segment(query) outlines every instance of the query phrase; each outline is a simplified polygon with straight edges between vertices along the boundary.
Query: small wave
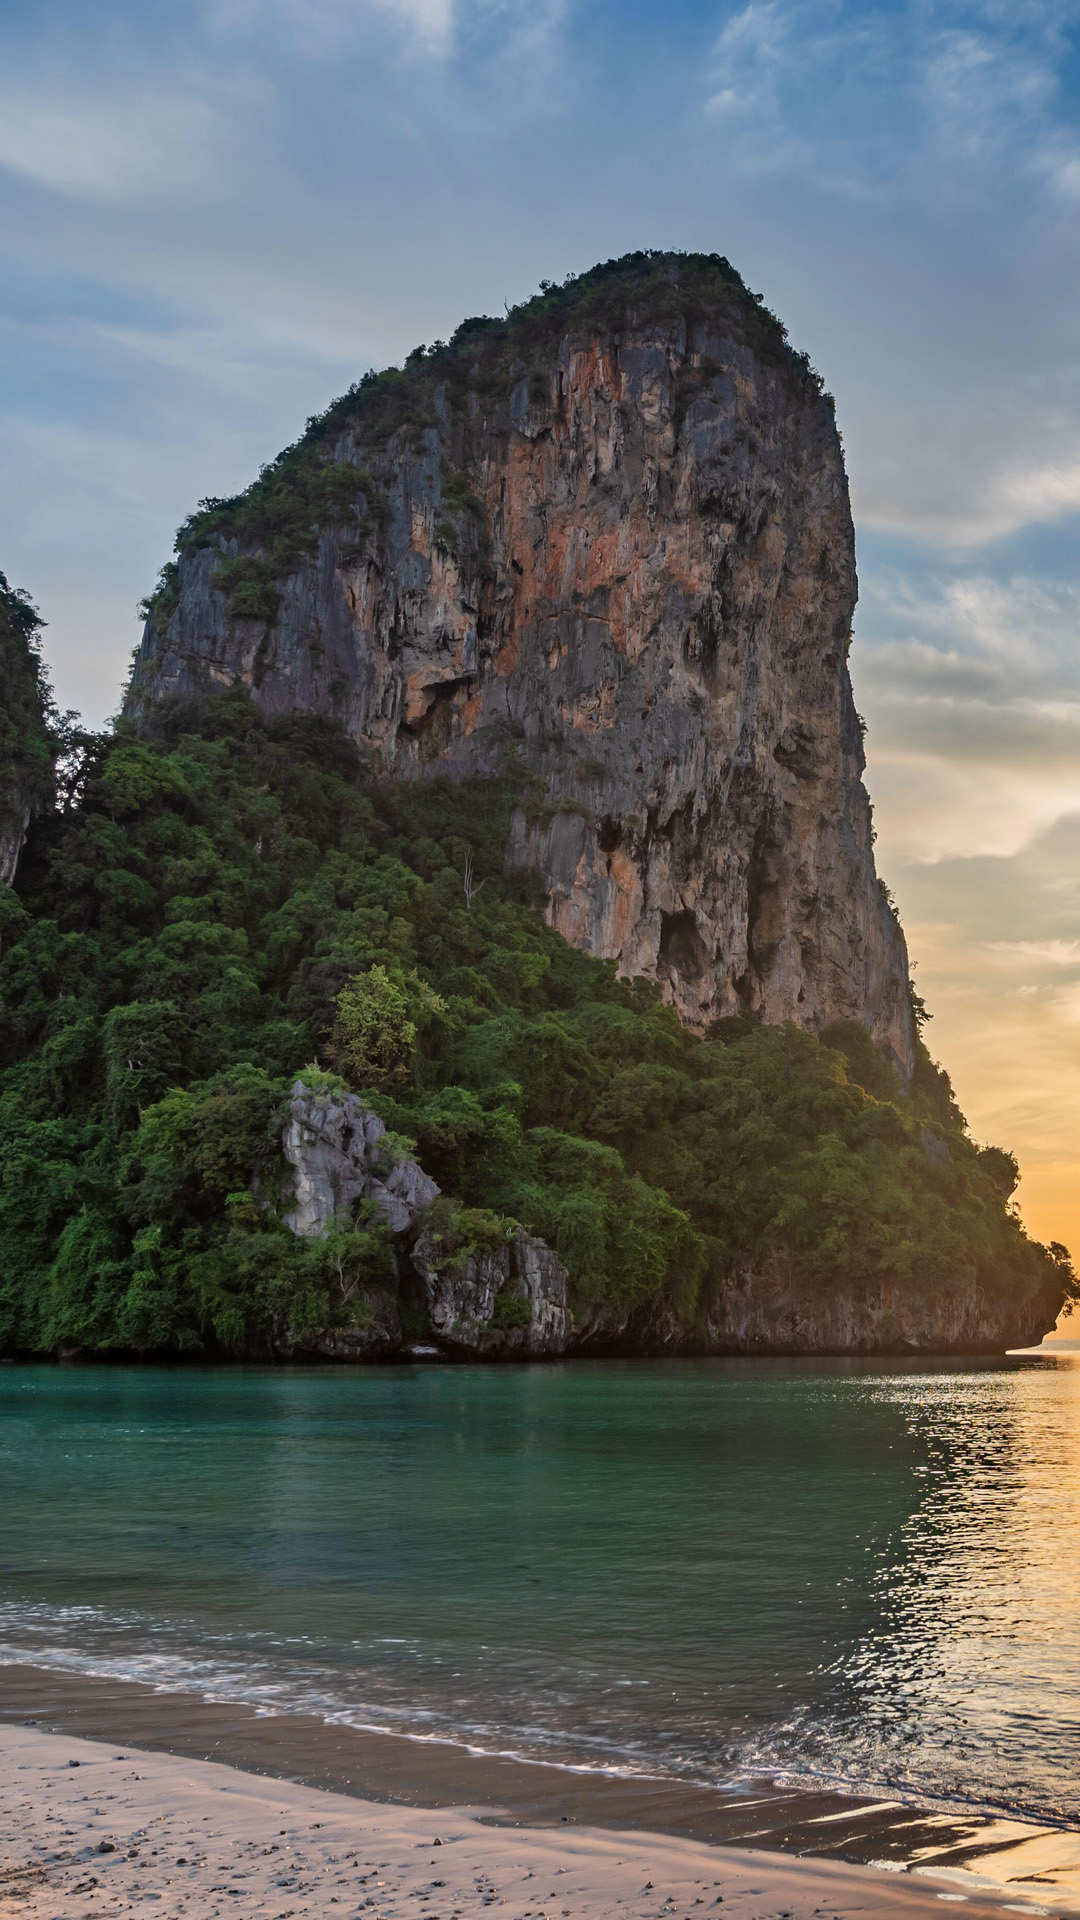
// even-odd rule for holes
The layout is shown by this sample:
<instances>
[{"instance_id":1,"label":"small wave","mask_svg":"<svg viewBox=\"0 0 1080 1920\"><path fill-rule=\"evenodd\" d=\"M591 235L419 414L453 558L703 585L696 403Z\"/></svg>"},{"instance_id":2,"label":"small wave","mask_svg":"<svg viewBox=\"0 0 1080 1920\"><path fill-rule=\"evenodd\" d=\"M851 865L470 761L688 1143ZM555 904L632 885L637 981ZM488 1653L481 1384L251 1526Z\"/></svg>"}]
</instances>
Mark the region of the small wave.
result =
<instances>
[{"instance_id":1,"label":"small wave","mask_svg":"<svg viewBox=\"0 0 1080 1920\"><path fill-rule=\"evenodd\" d=\"M264 1718L302 1714L363 1734L391 1736L476 1756L547 1767L566 1774L697 1787L725 1795L757 1790L765 1783L794 1792L829 1792L860 1799L888 1796L915 1809L970 1817L1010 1817L1061 1830L1077 1824L1058 1808L1046 1809L902 1778L871 1759L865 1772L856 1774L813 1760L814 1751L838 1750L837 1729L818 1726L807 1711L787 1715L782 1722L723 1740L717 1728L715 1761L697 1754L657 1753L644 1739L620 1743L569 1724L557 1727L531 1722L493 1724L413 1700L395 1702L343 1697L340 1670L308 1666L296 1671L283 1670L282 1654L318 1646L309 1636L278 1637L259 1631L232 1631L203 1637L208 1650L159 1645L162 1638L180 1632L178 1622L150 1622L133 1613L105 1611L88 1605L52 1607L43 1604L24 1608L0 1607L0 1622L9 1635L0 1641L0 1665L24 1665L96 1679L141 1684L160 1694L185 1695L213 1704L248 1706ZM388 1646L415 1649L417 1642L386 1635L369 1643L353 1642L353 1653ZM114 1647L121 1633L160 1642L151 1648ZM90 1627L107 1643L94 1647L84 1644ZM64 1644L67 1632L79 1637L79 1644ZM233 1659L220 1657L227 1647L237 1649ZM566 1701L570 1721L577 1703Z\"/></svg>"}]
</instances>

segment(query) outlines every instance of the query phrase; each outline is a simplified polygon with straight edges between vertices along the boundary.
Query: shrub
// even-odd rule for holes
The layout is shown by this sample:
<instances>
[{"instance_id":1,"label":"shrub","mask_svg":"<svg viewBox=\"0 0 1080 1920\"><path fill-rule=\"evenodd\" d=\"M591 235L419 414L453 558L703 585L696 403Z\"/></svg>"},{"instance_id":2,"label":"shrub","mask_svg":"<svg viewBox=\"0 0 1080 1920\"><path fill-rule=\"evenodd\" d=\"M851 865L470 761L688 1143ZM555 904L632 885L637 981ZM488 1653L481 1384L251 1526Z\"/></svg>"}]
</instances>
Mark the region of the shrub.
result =
<instances>
[{"instance_id":1,"label":"shrub","mask_svg":"<svg viewBox=\"0 0 1080 1920\"><path fill-rule=\"evenodd\" d=\"M345 1069L355 1084L385 1091L409 1077L418 1036L418 1023L444 1011L442 1000L414 973L408 978L391 974L384 965L376 965L351 977L335 998L335 1017L329 1050L334 1062Z\"/></svg>"}]
</instances>

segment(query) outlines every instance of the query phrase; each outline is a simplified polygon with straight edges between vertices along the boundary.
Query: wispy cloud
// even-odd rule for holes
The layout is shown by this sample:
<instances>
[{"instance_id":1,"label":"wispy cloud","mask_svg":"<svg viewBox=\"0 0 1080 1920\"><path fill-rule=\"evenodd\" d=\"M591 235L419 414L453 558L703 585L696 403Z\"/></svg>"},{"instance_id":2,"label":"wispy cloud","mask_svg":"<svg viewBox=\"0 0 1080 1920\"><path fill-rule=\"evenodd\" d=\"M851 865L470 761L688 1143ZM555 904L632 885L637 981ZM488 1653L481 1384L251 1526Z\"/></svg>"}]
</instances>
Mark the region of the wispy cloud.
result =
<instances>
[{"instance_id":1,"label":"wispy cloud","mask_svg":"<svg viewBox=\"0 0 1080 1920\"><path fill-rule=\"evenodd\" d=\"M1055 998L1055 1006L1067 1022L1074 1025L1080 1025L1080 980L1059 991Z\"/></svg>"},{"instance_id":2,"label":"wispy cloud","mask_svg":"<svg viewBox=\"0 0 1080 1920\"><path fill-rule=\"evenodd\" d=\"M909 862L939 862L953 858L1016 854L1060 819L1080 809L1080 586L1016 575L1001 580L982 573L916 581L883 571L866 592L854 661L858 696L871 721L871 785L880 810L883 856Z\"/></svg>"},{"instance_id":3,"label":"wispy cloud","mask_svg":"<svg viewBox=\"0 0 1080 1920\"><path fill-rule=\"evenodd\" d=\"M1080 939L1067 939L992 941L984 943L985 950L1011 964L1022 962L1055 969L1066 968L1080 968Z\"/></svg>"},{"instance_id":4,"label":"wispy cloud","mask_svg":"<svg viewBox=\"0 0 1080 1920\"><path fill-rule=\"evenodd\" d=\"M307 58L321 58L334 47L354 42L372 22L384 24L397 33L403 48L428 56L443 56L449 51L456 16L465 0L403 0L204 0L203 18L209 31L218 37L246 41L255 33L280 38L285 35L304 44Z\"/></svg>"},{"instance_id":5,"label":"wispy cloud","mask_svg":"<svg viewBox=\"0 0 1080 1920\"><path fill-rule=\"evenodd\" d=\"M107 98L87 98L73 89L64 94L45 84L37 94L15 84L0 92L0 165L36 184L77 198L124 202L187 194L212 177L220 158L220 123L208 100L182 91L145 90L133 82L130 89Z\"/></svg>"},{"instance_id":6,"label":"wispy cloud","mask_svg":"<svg viewBox=\"0 0 1080 1920\"><path fill-rule=\"evenodd\" d=\"M709 116L738 129L744 160L756 142L758 163L774 170L806 164L823 183L838 189L887 189L920 182L941 199L967 178L1016 167L1068 183L1080 158L1080 142L1063 106L1059 70L1067 54L1071 8L1035 6L1004 10L939 0L937 4L871 8L850 0L752 0L727 18L715 40L704 107Z\"/></svg>"},{"instance_id":7,"label":"wispy cloud","mask_svg":"<svg viewBox=\"0 0 1080 1920\"><path fill-rule=\"evenodd\" d=\"M292 39L303 59L317 61L367 41L382 60L448 62L464 48L486 40L485 54L499 58L510 43L522 51L546 44L565 17L569 0L207 0L204 16L212 32L225 39L246 40L256 31ZM371 42L372 27L386 32L378 46Z\"/></svg>"}]
</instances>

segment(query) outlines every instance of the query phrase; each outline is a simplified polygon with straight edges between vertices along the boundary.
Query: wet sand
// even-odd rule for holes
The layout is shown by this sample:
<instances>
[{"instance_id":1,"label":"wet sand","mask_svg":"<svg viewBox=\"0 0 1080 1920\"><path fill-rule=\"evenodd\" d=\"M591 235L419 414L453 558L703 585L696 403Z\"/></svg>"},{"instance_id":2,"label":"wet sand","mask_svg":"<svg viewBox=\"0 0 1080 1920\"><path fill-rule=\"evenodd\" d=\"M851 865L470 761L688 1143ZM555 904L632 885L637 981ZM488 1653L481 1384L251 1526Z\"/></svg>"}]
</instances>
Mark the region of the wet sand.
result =
<instances>
[{"instance_id":1,"label":"wet sand","mask_svg":"<svg viewBox=\"0 0 1080 1920\"><path fill-rule=\"evenodd\" d=\"M409 1809L246 1774L218 1764L107 1746L10 1724L0 1731L0 1802L3 1808L0 1914L34 1920L125 1915L143 1908L174 1920L213 1920L225 1913L289 1920L477 1920L490 1907L512 1920L698 1920L721 1911L721 1920L911 1920L958 1896L912 1878L839 1863L708 1845L670 1835L579 1826L552 1829L482 1824L474 1809ZM971 1914L991 1914L992 1905L970 1901Z\"/></svg>"},{"instance_id":2,"label":"wet sand","mask_svg":"<svg viewBox=\"0 0 1080 1920\"><path fill-rule=\"evenodd\" d=\"M308 1716L266 1714L138 1685L12 1665L0 1668L1 1915L120 1914L160 1893L160 1912L200 1919L246 1900L249 1913L313 1915L342 1907L366 1920L396 1920L408 1910L427 1920L469 1920L486 1904L503 1904L512 1920L600 1920L615 1912L652 1920L697 1920L695 1905L721 1905L739 1920L939 1910L938 1900L964 1901L973 1912L1009 1909L1080 1913L1080 1833L768 1785L738 1794L560 1768L336 1725ZM436 1833L465 1865L432 1909L418 1853ZM575 1873L573 1902L545 1887L540 1907L526 1897L525 1871L543 1879ZM282 1839L273 1823L286 1824L293 1880L304 1881L303 1900L278 1885ZM165 1818L167 1846L129 1858L128 1842ZM201 1837L207 1865L198 1868L187 1856ZM360 1881L383 1860L382 1885ZM485 1876L500 1888L492 1899L478 1890ZM87 1853L104 1839L116 1853Z\"/></svg>"}]
</instances>

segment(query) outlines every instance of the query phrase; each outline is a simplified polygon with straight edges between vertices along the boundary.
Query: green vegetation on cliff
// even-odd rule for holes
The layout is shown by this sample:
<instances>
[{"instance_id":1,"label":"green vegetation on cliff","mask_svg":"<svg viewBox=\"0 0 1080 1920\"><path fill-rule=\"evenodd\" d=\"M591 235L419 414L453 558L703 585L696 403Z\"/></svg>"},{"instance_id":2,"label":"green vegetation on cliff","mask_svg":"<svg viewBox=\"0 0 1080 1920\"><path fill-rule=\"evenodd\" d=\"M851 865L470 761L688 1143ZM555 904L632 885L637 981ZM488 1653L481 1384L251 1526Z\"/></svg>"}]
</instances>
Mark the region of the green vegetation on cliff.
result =
<instances>
[{"instance_id":1,"label":"green vegetation on cliff","mask_svg":"<svg viewBox=\"0 0 1080 1920\"><path fill-rule=\"evenodd\" d=\"M687 1033L649 985L618 983L610 966L570 948L544 924L525 883L501 870L514 791L502 782L369 787L349 741L310 715L268 722L237 692L188 708L161 706L140 733L127 726L88 747L78 799L37 826L0 930L0 1345L20 1349L255 1349L275 1319L310 1327L363 1316L367 1289L390 1272L385 1231L363 1215L320 1244L296 1242L279 1221L281 1109L293 1075L318 1060L365 1093L481 1237L492 1216L517 1218L559 1250L578 1302L669 1300L691 1318L732 1265L780 1252L811 1286L859 1288L886 1276L932 1292L975 1281L994 1296L1061 1292L1066 1256L1031 1243L1007 1203L1016 1173L1009 1156L969 1141L945 1076L924 1057L910 1097L857 1025L824 1035L725 1021L706 1040Z\"/></svg>"}]
</instances>

